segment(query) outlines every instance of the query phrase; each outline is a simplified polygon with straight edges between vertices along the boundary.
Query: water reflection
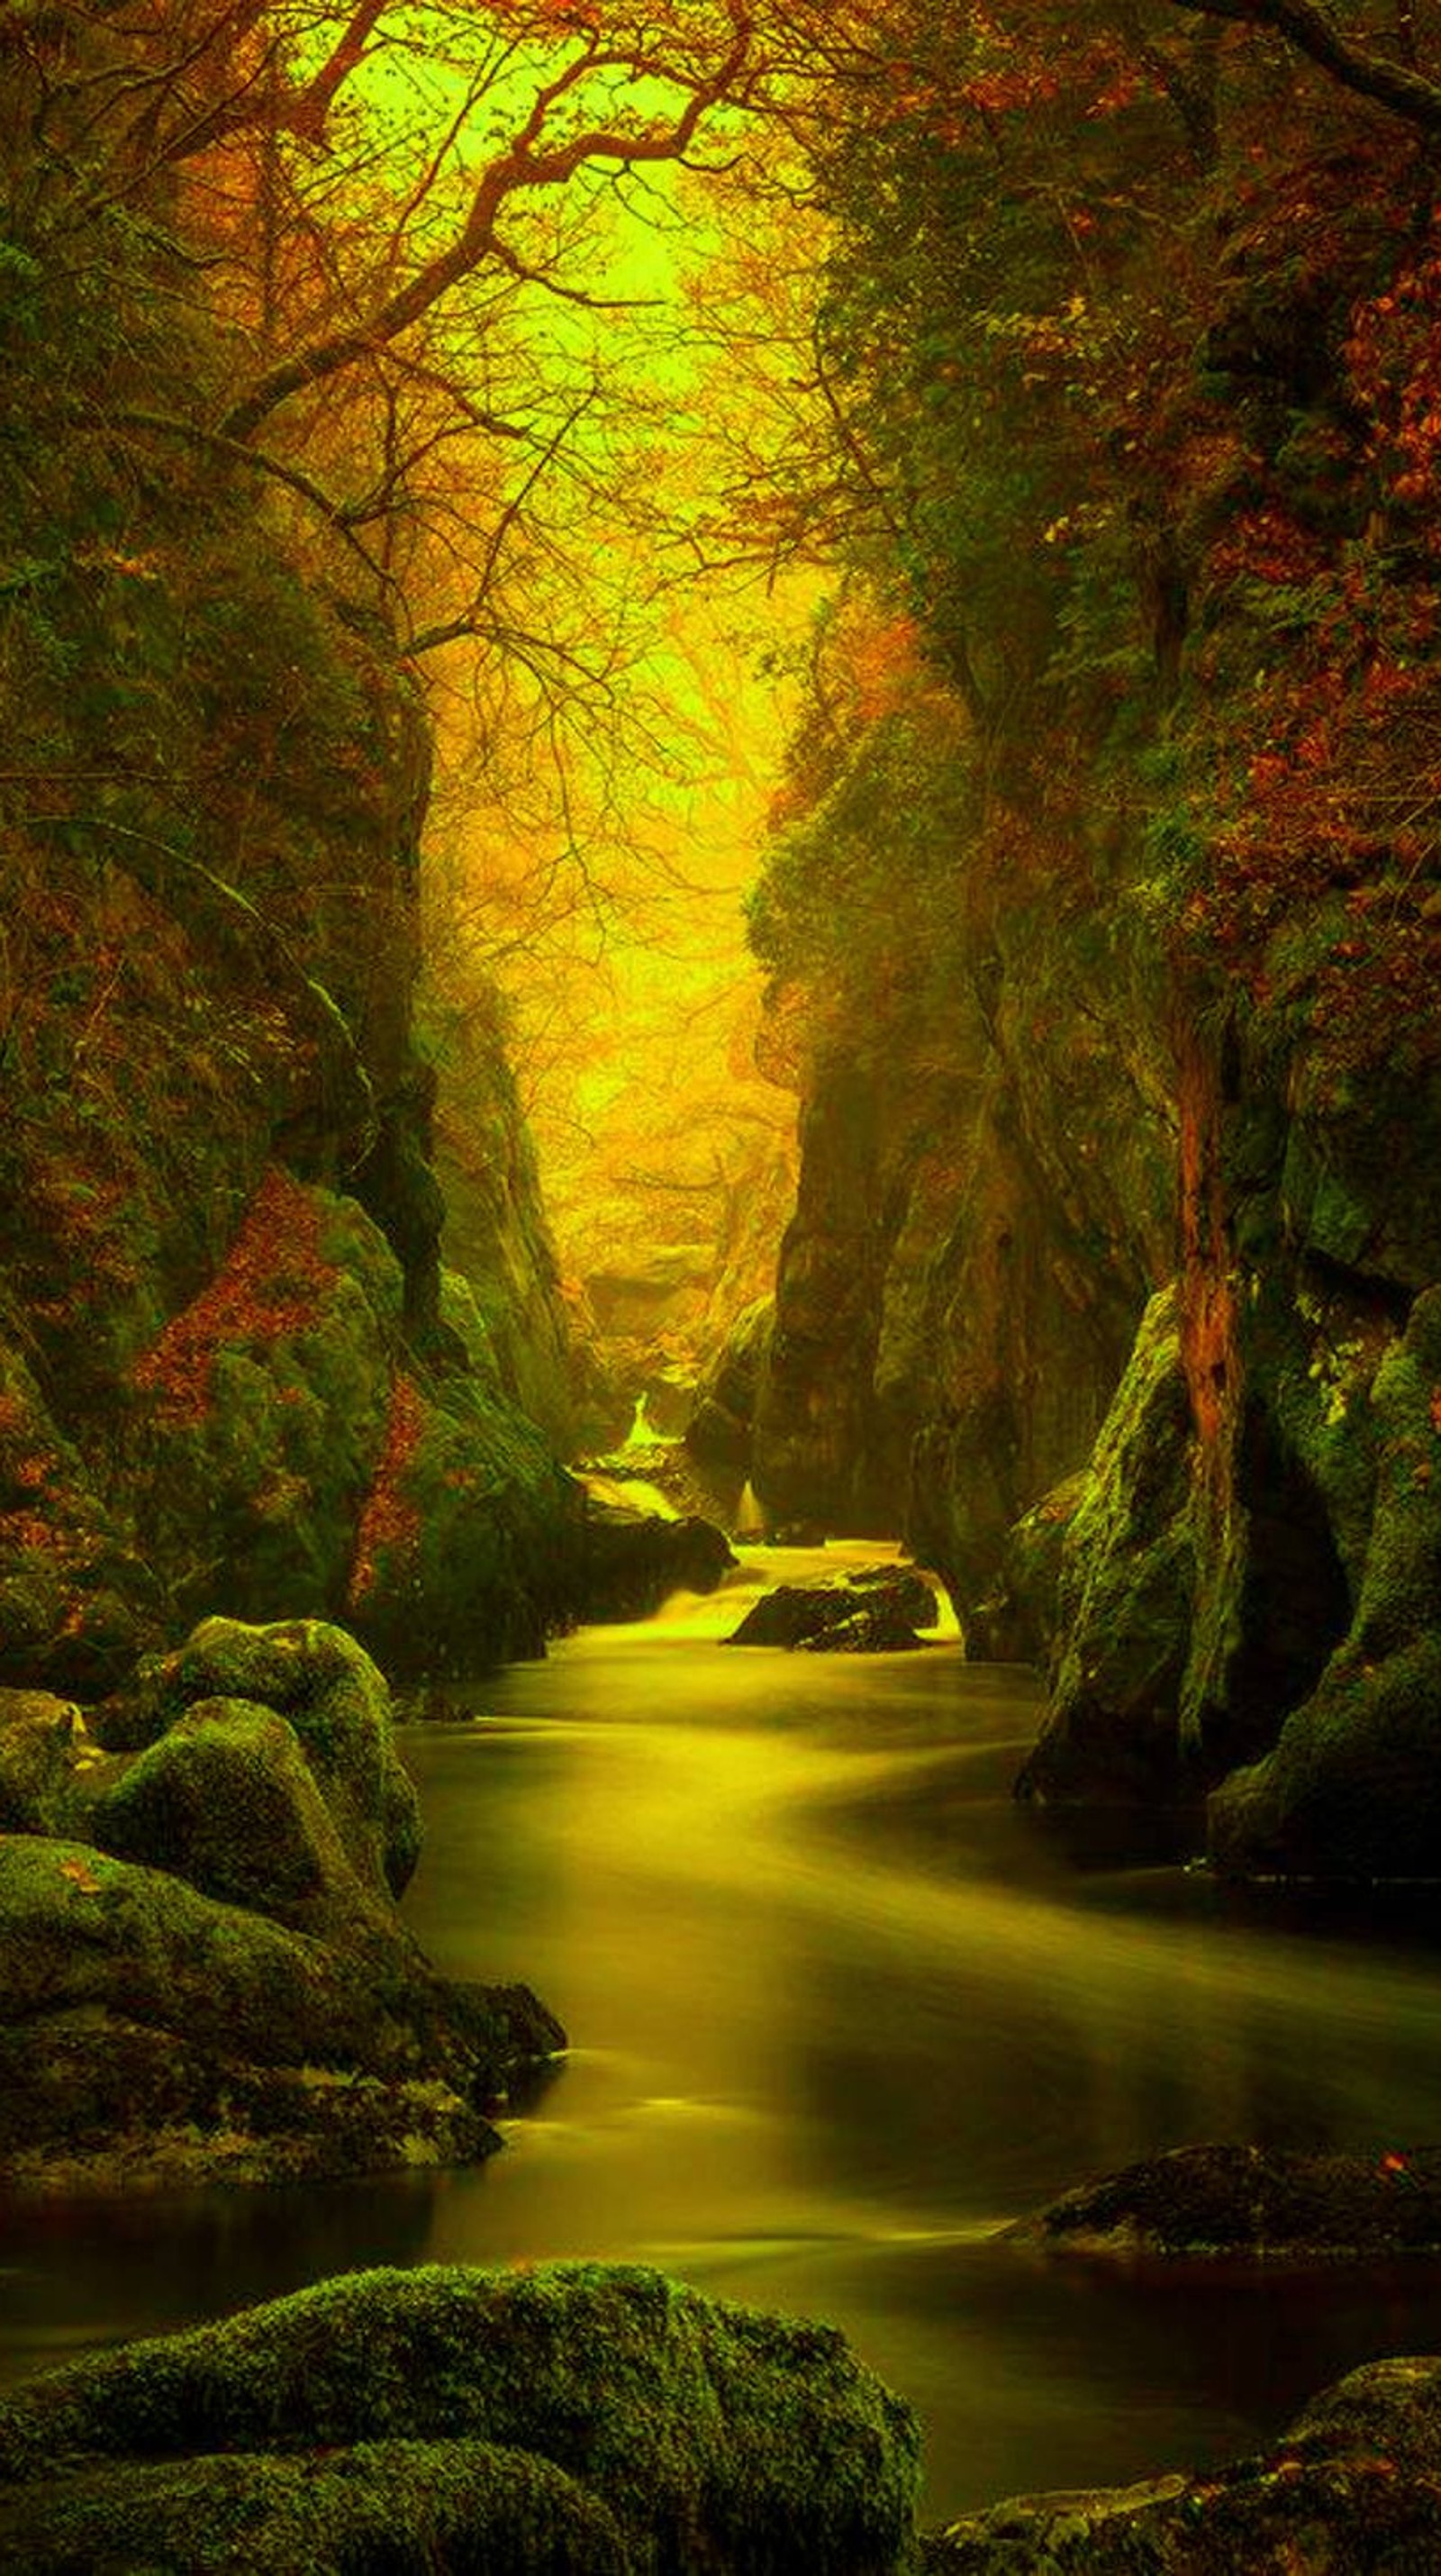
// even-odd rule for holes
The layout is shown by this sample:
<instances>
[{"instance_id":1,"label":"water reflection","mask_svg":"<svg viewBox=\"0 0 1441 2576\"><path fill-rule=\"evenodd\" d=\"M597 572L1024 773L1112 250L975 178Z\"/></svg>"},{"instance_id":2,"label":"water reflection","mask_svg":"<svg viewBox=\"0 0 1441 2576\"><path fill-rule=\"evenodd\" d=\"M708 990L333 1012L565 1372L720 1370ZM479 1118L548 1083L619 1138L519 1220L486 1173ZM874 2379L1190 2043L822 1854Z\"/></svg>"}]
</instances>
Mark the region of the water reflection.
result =
<instances>
[{"instance_id":1,"label":"water reflection","mask_svg":"<svg viewBox=\"0 0 1441 2576\"><path fill-rule=\"evenodd\" d=\"M1022 1675L965 1668L952 1641L917 1655L862 1659L731 1649L718 1642L743 1612L754 1573L641 1629L593 1630L451 1702L457 1722L412 1727L404 1741L426 1808L429 1846L408 1910L419 1936L452 1973L529 1980L570 2026L576 2047L559 2079L514 2127L513 2151L474 2171L318 2191L175 2198L11 2244L0 2368L35 2360L44 2344L175 2322L359 2262L595 2255L661 2261L704 2286L836 2320L922 2411L937 2513L1011 2489L1130 2477L1250 2444L1327 2376L1382 2350L1441 2348L1441 2279L1435 2274L1130 2274L1039 2262L989 2240L996 2225L1093 2172L1199 2136L1368 2147L1441 2135L1435 1960L1420 1939L1346 1937L1304 1921L1261 1921L1202 1878L1069 1847L1010 1802L1009 1783L1035 1721L1035 1692Z\"/></svg>"}]
</instances>

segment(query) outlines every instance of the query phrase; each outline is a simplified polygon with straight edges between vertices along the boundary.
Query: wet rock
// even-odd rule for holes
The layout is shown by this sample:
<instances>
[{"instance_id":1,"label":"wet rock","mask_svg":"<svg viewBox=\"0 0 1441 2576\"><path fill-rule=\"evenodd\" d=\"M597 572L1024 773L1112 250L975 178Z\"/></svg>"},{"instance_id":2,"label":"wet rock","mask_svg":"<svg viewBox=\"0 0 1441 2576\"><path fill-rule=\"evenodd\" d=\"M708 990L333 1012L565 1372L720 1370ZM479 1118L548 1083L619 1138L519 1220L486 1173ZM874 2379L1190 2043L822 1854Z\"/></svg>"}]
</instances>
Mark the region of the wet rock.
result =
<instances>
[{"instance_id":1,"label":"wet rock","mask_svg":"<svg viewBox=\"0 0 1441 2576\"><path fill-rule=\"evenodd\" d=\"M1420 2356L1377 2362L1361 2368L1313 2401L1268 2451L1192 2478L1176 2472L1126 2489L1058 2492L1014 2499L928 2537L921 2552L925 2576L1242 2576L1270 2576L1417 2576L1441 2562L1441 2359Z\"/></svg>"},{"instance_id":2,"label":"wet rock","mask_svg":"<svg viewBox=\"0 0 1441 2576\"><path fill-rule=\"evenodd\" d=\"M714 2576L804 2568L823 2576L898 2576L909 2565L918 2444L911 2412L853 2360L835 2330L771 2317L698 2294L649 2270L565 2264L515 2274L440 2267L351 2275L207 2328L114 2351L40 2378L0 2399L0 2555L43 2576L67 2569L217 2570L238 2564L284 2576L305 2565L391 2574L477 2567L633 2576L704 2566Z\"/></svg>"},{"instance_id":3,"label":"wet rock","mask_svg":"<svg viewBox=\"0 0 1441 2576\"><path fill-rule=\"evenodd\" d=\"M597 1622L643 1618L675 1591L713 1592L736 1560L723 1531L693 1513L673 1519L588 1495L580 1540L579 1617Z\"/></svg>"},{"instance_id":4,"label":"wet rock","mask_svg":"<svg viewBox=\"0 0 1441 2576\"><path fill-rule=\"evenodd\" d=\"M1441 2148L1383 2149L1373 2156L1300 2153L1223 2142L1180 2148L1082 2186L1006 2233L1014 2240L1050 2250L1094 2255L1192 2257L1232 2256L1357 2259L1441 2251Z\"/></svg>"},{"instance_id":5,"label":"wet rock","mask_svg":"<svg viewBox=\"0 0 1441 2576\"><path fill-rule=\"evenodd\" d=\"M924 1643L908 1620L888 1601L872 1607L860 1608L848 1617L826 1625L796 1641L796 1651L806 1653L873 1653L916 1650Z\"/></svg>"},{"instance_id":6,"label":"wet rock","mask_svg":"<svg viewBox=\"0 0 1441 2576\"><path fill-rule=\"evenodd\" d=\"M940 1614L935 1594L922 1575L910 1568L883 1565L810 1585L781 1585L762 1596L726 1642L739 1645L803 1647L814 1651L884 1651L921 1643L914 1630L935 1625Z\"/></svg>"}]
</instances>

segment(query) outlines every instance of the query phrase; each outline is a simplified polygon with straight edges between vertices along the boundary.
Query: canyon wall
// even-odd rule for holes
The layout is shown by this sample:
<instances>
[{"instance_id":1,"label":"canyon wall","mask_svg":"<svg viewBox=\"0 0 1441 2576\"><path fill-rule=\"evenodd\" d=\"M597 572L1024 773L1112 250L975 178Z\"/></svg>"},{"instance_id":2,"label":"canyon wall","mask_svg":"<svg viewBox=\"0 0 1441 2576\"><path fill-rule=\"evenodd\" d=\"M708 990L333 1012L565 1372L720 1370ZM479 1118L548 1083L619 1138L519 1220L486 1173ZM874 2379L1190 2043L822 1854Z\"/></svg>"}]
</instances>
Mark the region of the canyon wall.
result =
<instances>
[{"instance_id":1,"label":"canyon wall","mask_svg":"<svg viewBox=\"0 0 1441 2576\"><path fill-rule=\"evenodd\" d=\"M174 424L136 428L131 415L208 384L224 361L219 336L175 286L181 254L118 215L103 225L107 273L10 245L0 266L0 472L7 555L0 591L0 697L6 738L0 955L0 1680L93 1695L202 1614L340 1617L396 1671L533 1651L565 1608L578 1499L521 1402L562 1374L560 1321L512 1091L500 1057L476 1074L469 1111L511 1173L502 1215L466 1210L471 1289L442 1295L443 1199L431 1160L436 1080L413 1041L418 851L429 762L424 710L350 547L274 483Z\"/></svg>"},{"instance_id":2,"label":"canyon wall","mask_svg":"<svg viewBox=\"0 0 1441 2576\"><path fill-rule=\"evenodd\" d=\"M1441 1064L1434 1007L1441 892L1434 759L1441 583L1431 515L1441 434L1433 402L1440 263L1425 157L1343 92L1307 91L1306 123L1262 59L1235 49L1205 125L1168 164L1173 250L1165 305L1153 301L1170 252L1119 222L1110 244L1112 321L1125 319L1095 382L1102 438L1087 450L1071 403L1100 295L1094 271L1067 304L1055 237L1044 255L1059 274L1007 323L1028 368L945 339L935 233L958 240L952 299L977 291L964 154L954 145L943 188L919 136L885 147L924 207L902 249L843 167L834 185L848 231L838 268L856 359L853 418L918 475L903 574L827 634L755 918L781 1025L798 1024L803 1172L753 1412L750 1471L772 1521L900 1531L945 1575L973 1652L1043 1664L1051 1682L1044 1731L1019 1784L1038 1800L1136 1799L1197 1810L1219 1866L1326 1876L1431 1875L1436 1867L1436 1658L1441 1653ZM931 298L926 364L901 391L867 372L854 314L881 254ZM984 557L960 501L1004 494L1009 549ZM887 971L849 980L828 908ZM1106 145L1118 184L1135 189L1135 133ZM1018 171L1045 161L1039 128L1009 146ZM1029 421L1028 484L1001 481ZM945 434L965 380L971 439ZM997 272L985 266L986 329L995 345Z\"/></svg>"}]
</instances>

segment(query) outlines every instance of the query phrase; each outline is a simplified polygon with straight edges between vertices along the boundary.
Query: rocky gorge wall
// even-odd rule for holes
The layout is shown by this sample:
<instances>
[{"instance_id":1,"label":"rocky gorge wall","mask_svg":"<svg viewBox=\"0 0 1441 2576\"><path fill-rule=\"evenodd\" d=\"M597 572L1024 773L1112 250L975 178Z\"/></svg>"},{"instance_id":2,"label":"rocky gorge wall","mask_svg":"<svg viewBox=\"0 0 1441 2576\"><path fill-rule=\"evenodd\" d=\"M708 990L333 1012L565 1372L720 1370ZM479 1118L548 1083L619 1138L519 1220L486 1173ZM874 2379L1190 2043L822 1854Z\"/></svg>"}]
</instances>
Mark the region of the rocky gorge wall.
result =
<instances>
[{"instance_id":1,"label":"rocky gorge wall","mask_svg":"<svg viewBox=\"0 0 1441 2576\"><path fill-rule=\"evenodd\" d=\"M16 251L3 270L3 500L8 568L0 582L0 705L16 756L2 784L4 927L0 961L0 1681L95 1696L204 1613L340 1618L395 1671L532 1652L565 1609L579 1498L520 1402L544 1371L525 1340L563 1334L508 1076L497 1058L475 1098L515 1170L505 1267L493 1223L459 1245L492 1322L476 1336L442 1314L443 1199L431 1160L435 1078L413 1041L418 847L429 759L421 701L347 549L253 473L194 446L105 427L137 385L208 376L220 360L204 325L166 299L165 256L117 222L109 299L81 272ZM61 433L79 385L95 407L91 435Z\"/></svg>"},{"instance_id":2,"label":"rocky gorge wall","mask_svg":"<svg viewBox=\"0 0 1441 2576\"><path fill-rule=\"evenodd\" d=\"M1027 701L1030 743L988 737L964 708L949 769L974 781L959 823L921 776L918 808L868 807L873 874L898 914L925 865L930 1003L908 1019L879 991L806 989L814 1040L801 1068L803 1173L750 1416L749 1469L771 1521L901 1530L947 1580L973 1654L1040 1660L1051 1704L1020 1788L1042 1801L1136 1800L1208 1811L1209 1849L1228 1870L1358 1878L1436 1874L1435 1728L1441 1625L1441 1394L1435 766L1437 563L1425 516L1434 477L1435 217L1419 165L1331 101L1304 154L1249 183L1244 213L1226 220L1175 356L1150 365L1148 432L1123 446L1119 502L1087 504L1112 553L1107 691L1050 640ZM773 859L765 955L803 983L828 900L859 881L833 767ZM1098 619L1101 572L1078 555L1063 616ZM849 750L851 782L876 765L874 719ZM950 866L916 850L927 801ZM1043 878L1003 857L1045 843Z\"/></svg>"}]
</instances>

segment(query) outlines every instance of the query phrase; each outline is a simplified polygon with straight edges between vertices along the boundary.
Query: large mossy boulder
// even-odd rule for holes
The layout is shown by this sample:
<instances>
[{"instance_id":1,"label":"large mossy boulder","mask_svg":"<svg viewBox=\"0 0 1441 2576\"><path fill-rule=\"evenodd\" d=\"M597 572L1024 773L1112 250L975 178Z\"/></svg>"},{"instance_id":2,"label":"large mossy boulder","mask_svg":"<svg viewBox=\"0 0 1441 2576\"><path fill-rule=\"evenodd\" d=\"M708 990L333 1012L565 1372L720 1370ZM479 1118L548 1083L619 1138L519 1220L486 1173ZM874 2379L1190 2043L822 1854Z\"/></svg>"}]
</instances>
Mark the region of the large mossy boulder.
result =
<instances>
[{"instance_id":1,"label":"large mossy boulder","mask_svg":"<svg viewBox=\"0 0 1441 2576\"><path fill-rule=\"evenodd\" d=\"M1194 2476L1172 2472L1124 2489L1073 2490L1017 2498L950 2526L924 2544L925 2576L1424 2576L1441 2560L1441 2359L1423 2355L1370 2362L1318 2396L1267 2450Z\"/></svg>"},{"instance_id":2,"label":"large mossy boulder","mask_svg":"<svg viewBox=\"0 0 1441 2576\"><path fill-rule=\"evenodd\" d=\"M898 2576L911 2565L918 2441L912 2414L851 2357L839 2333L707 2298L650 2270L565 2264L512 2273L435 2267L350 2275L212 2326L110 2352L33 2381L0 2400L0 2557L44 2576L248 2568L288 2576L301 2567L390 2576L468 2569L567 2571L567 2576L782 2576Z\"/></svg>"},{"instance_id":3,"label":"large mossy boulder","mask_svg":"<svg viewBox=\"0 0 1441 2576\"><path fill-rule=\"evenodd\" d=\"M499 2142L484 2113L517 2072L564 2046L561 2030L527 1990L456 1987L437 1977L394 1911L419 1849L417 1803L395 1753L387 1686L355 1640L317 1620L257 1628L213 1618L85 1726L78 1713L38 1694L0 1695L0 1768L12 1830L0 1834L0 2183L23 2189L112 2189L158 2181L304 2179L485 2155Z\"/></svg>"},{"instance_id":4,"label":"large mossy boulder","mask_svg":"<svg viewBox=\"0 0 1441 2576\"><path fill-rule=\"evenodd\" d=\"M147 1666L114 1710L96 1715L103 1741L123 1749L142 1743L151 1748L142 1763L105 1797L98 1812L129 1838L128 1856L182 1869L189 1838L202 1828L208 1803L201 1776L207 1764L225 1762L227 1743L242 1764L240 1708L280 1713L356 1875L375 1895L402 1895L420 1855L420 1820L415 1791L396 1753L388 1686L374 1660L346 1630L315 1618L258 1625L214 1616L201 1622L179 1650ZM281 1737L265 1735L277 1755L275 1782L294 1768Z\"/></svg>"}]
</instances>

